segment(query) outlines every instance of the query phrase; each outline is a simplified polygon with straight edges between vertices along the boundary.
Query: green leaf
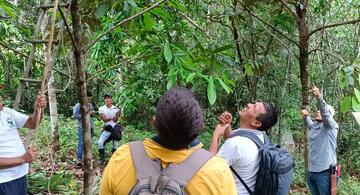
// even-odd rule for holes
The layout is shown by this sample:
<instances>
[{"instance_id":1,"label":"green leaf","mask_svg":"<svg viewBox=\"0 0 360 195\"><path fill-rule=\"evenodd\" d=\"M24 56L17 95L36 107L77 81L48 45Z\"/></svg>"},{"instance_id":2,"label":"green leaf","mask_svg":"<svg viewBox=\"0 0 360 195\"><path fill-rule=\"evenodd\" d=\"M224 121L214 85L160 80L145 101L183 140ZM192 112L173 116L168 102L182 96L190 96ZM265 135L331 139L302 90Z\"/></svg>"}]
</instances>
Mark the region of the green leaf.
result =
<instances>
[{"instance_id":1,"label":"green leaf","mask_svg":"<svg viewBox=\"0 0 360 195\"><path fill-rule=\"evenodd\" d=\"M294 20L294 18L289 14L285 12L280 14L279 14L273 17L272 18L274 24L278 25L283 29L290 33L294 31L296 26Z\"/></svg>"},{"instance_id":2,"label":"green leaf","mask_svg":"<svg viewBox=\"0 0 360 195\"><path fill-rule=\"evenodd\" d=\"M176 0L170 0L169 5L183 12L187 10L186 9L181 3Z\"/></svg>"},{"instance_id":3,"label":"green leaf","mask_svg":"<svg viewBox=\"0 0 360 195\"><path fill-rule=\"evenodd\" d=\"M356 99L360 101L360 91L356 88L354 88L354 92Z\"/></svg>"},{"instance_id":4,"label":"green leaf","mask_svg":"<svg viewBox=\"0 0 360 195\"><path fill-rule=\"evenodd\" d=\"M340 109L342 113L345 113L349 111L351 107L351 96L346 96L346 98L345 96L341 102L341 109Z\"/></svg>"},{"instance_id":5,"label":"green leaf","mask_svg":"<svg viewBox=\"0 0 360 195\"><path fill-rule=\"evenodd\" d=\"M191 73L187 76L186 81L186 83L192 82L196 75L196 73Z\"/></svg>"},{"instance_id":6,"label":"green leaf","mask_svg":"<svg viewBox=\"0 0 360 195\"><path fill-rule=\"evenodd\" d=\"M128 3L133 7L137 8L138 7L135 1L133 0L127 0Z\"/></svg>"},{"instance_id":7,"label":"green leaf","mask_svg":"<svg viewBox=\"0 0 360 195\"><path fill-rule=\"evenodd\" d=\"M144 14L144 18L145 30L147 31L151 31L153 28L153 24L154 26L155 22L152 17L150 13L146 13Z\"/></svg>"},{"instance_id":8,"label":"green leaf","mask_svg":"<svg viewBox=\"0 0 360 195\"><path fill-rule=\"evenodd\" d=\"M208 80L207 93L208 100L211 106L212 105L215 103L217 97L216 96L216 92L213 78L211 77L210 76Z\"/></svg>"},{"instance_id":9,"label":"green leaf","mask_svg":"<svg viewBox=\"0 0 360 195\"><path fill-rule=\"evenodd\" d=\"M360 110L360 104L359 100L355 97L352 97L352 105L353 111L359 112Z\"/></svg>"},{"instance_id":10,"label":"green leaf","mask_svg":"<svg viewBox=\"0 0 360 195\"><path fill-rule=\"evenodd\" d=\"M172 54L172 53L169 42L167 40L164 45L164 54L165 60L169 63L171 62L173 57Z\"/></svg>"},{"instance_id":11,"label":"green leaf","mask_svg":"<svg viewBox=\"0 0 360 195\"><path fill-rule=\"evenodd\" d=\"M171 18L170 14L167 13L167 12L160 8L155 8L150 12L153 13L161 18L165 20L167 20Z\"/></svg>"},{"instance_id":12,"label":"green leaf","mask_svg":"<svg viewBox=\"0 0 360 195\"><path fill-rule=\"evenodd\" d=\"M96 13L95 14L97 18L101 18L100 17L105 15L109 9L110 6L107 4L103 4L96 9Z\"/></svg>"},{"instance_id":13,"label":"green leaf","mask_svg":"<svg viewBox=\"0 0 360 195\"><path fill-rule=\"evenodd\" d=\"M0 8L2 8L7 14L13 18L15 17L15 13L13 11L14 6L12 6L12 4L6 1L5 2L1 1L0 2Z\"/></svg>"},{"instance_id":14,"label":"green leaf","mask_svg":"<svg viewBox=\"0 0 360 195\"><path fill-rule=\"evenodd\" d=\"M214 53L219 53L223 51L225 51L234 47L233 46L232 44L228 44L228 45L223 46L215 49L213 52Z\"/></svg>"},{"instance_id":15,"label":"green leaf","mask_svg":"<svg viewBox=\"0 0 360 195\"><path fill-rule=\"evenodd\" d=\"M222 88L226 90L225 91L229 94L233 92L233 91L230 87L226 85L222 79L218 77L217 79L222 87L224 87Z\"/></svg>"},{"instance_id":16,"label":"green leaf","mask_svg":"<svg viewBox=\"0 0 360 195\"><path fill-rule=\"evenodd\" d=\"M175 79L170 79L168 82L166 87L168 91L170 89L175 85L176 81Z\"/></svg>"},{"instance_id":17,"label":"green leaf","mask_svg":"<svg viewBox=\"0 0 360 195\"><path fill-rule=\"evenodd\" d=\"M253 70L253 68L251 64L247 63L248 64L244 64L245 72L245 74L249 76L253 76L254 75Z\"/></svg>"}]
</instances>

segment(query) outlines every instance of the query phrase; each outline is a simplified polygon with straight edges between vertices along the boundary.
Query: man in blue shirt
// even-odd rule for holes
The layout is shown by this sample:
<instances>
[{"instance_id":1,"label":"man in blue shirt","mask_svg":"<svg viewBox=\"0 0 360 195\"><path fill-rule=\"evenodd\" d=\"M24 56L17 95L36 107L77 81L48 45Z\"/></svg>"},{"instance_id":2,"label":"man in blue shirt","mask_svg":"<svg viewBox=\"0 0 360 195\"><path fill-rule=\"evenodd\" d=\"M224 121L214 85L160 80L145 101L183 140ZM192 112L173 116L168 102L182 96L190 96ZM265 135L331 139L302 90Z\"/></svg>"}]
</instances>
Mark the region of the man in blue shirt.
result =
<instances>
[{"instance_id":1,"label":"man in blue shirt","mask_svg":"<svg viewBox=\"0 0 360 195\"><path fill-rule=\"evenodd\" d=\"M78 124L78 139L77 158L77 163L76 161L77 166L81 166L82 159L84 148L84 143L83 130L81 116L80 107L80 103L78 103L74 106L73 111L73 118L77 120ZM88 104L88 111L90 112L90 116L93 116L95 113L94 108L91 102L92 96L93 95L89 92L87 92ZM91 130L91 137L93 136L94 126L94 122L92 118L90 118L90 124L89 126Z\"/></svg>"},{"instance_id":2,"label":"man in blue shirt","mask_svg":"<svg viewBox=\"0 0 360 195\"><path fill-rule=\"evenodd\" d=\"M337 123L333 117L335 113L333 107L327 104L323 99L322 95L319 90L315 85L310 91L317 99L318 103L318 110L315 115L314 121L311 119L307 110L302 110L301 113L305 124L310 132L308 168L307 182L310 188L311 194L316 195L326 195L330 194L331 183L330 182L330 176L331 172L330 167L337 163L336 158L337 136L338 130L339 128Z\"/></svg>"}]
</instances>

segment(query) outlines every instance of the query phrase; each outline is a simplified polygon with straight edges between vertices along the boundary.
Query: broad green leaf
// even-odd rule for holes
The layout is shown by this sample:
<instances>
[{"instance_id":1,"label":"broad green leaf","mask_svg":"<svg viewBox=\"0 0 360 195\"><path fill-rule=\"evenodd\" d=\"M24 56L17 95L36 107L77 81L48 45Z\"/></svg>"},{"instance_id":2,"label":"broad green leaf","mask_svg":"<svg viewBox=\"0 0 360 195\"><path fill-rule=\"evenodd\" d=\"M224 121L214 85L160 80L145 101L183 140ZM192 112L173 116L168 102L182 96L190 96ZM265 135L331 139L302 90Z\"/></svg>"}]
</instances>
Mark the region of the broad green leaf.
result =
<instances>
[{"instance_id":1,"label":"broad green leaf","mask_svg":"<svg viewBox=\"0 0 360 195\"><path fill-rule=\"evenodd\" d=\"M163 19L166 20L170 19L171 18L170 14L167 13L167 12L160 8L154 8L151 12Z\"/></svg>"},{"instance_id":2,"label":"broad green leaf","mask_svg":"<svg viewBox=\"0 0 360 195\"><path fill-rule=\"evenodd\" d=\"M191 73L187 76L186 81L186 83L192 82L196 75L196 73Z\"/></svg>"},{"instance_id":3,"label":"broad green leaf","mask_svg":"<svg viewBox=\"0 0 360 195\"><path fill-rule=\"evenodd\" d=\"M228 44L228 45L223 46L215 49L213 52L213 53L217 53L228 50L229 49L233 48L233 45L232 44Z\"/></svg>"},{"instance_id":4,"label":"broad green leaf","mask_svg":"<svg viewBox=\"0 0 360 195\"><path fill-rule=\"evenodd\" d=\"M228 83L229 84L233 86L234 87L235 87L235 83L231 80L228 78L227 77L225 74L223 76L222 74L222 79Z\"/></svg>"},{"instance_id":5,"label":"broad green leaf","mask_svg":"<svg viewBox=\"0 0 360 195\"><path fill-rule=\"evenodd\" d=\"M211 77L210 76L208 80L207 93L208 100L211 106L212 105L215 103L217 97L216 96L216 92L213 78Z\"/></svg>"},{"instance_id":6,"label":"broad green leaf","mask_svg":"<svg viewBox=\"0 0 360 195\"><path fill-rule=\"evenodd\" d=\"M181 3L176 0L170 0L169 3L169 5L183 12L187 10L186 9Z\"/></svg>"},{"instance_id":7,"label":"broad green leaf","mask_svg":"<svg viewBox=\"0 0 360 195\"><path fill-rule=\"evenodd\" d=\"M186 79L187 75L187 74L184 68L180 68L179 73L181 77L181 79Z\"/></svg>"},{"instance_id":8,"label":"broad green leaf","mask_svg":"<svg viewBox=\"0 0 360 195\"><path fill-rule=\"evenodd\" d=\"M169 42L167 40L164 45L164 54L165 60L169 63L171 62L172 58L173 58L172 53Z\"/></svg>"},{"instance_id":9,"label":"broad green leaf","mask_svg":"<svg viewBox=\"0 0 360 195\"><path fill-rule=\"evenodd\" d=\"M346 98L345 96L341 102L341 109L340 109L342 113L345 113L349 111L351 107L351 96L346 96Z\"/></svg>"},{"instance_id":10,"label":"broad green leaf","mask_svg":"<svg viewBox=\"0 0 360 195\"><path fill-rule=\"evenodd\" d=\"M360 91L356 88L354 88L354 92L356 99L360 101Z\"/></svg>"},{"instance_id":11,"label":"broad green leaf","mask_svg":"<svg viewBox=\"0 0 360 195\"><path fill-rule=\"evenodd\" d=\"M133 0L127 0L127 1L131 6L136 8L137 7L138 7L135 1Z\"/></svg>"},{"instance_id":12,"label":"broad green leaf","mask_svg":"<svg viewBox=\"0 0 360 195\"><path fill-rule=\"evenodd\" d=\"M284 12L282 13L272 17L273 23L280 26L280 27L288 32L292 32L296 29L296 25L295 24L294 19L291 15L286 12Z\"/></svg>"},{"instance_id":13,"label":"broad green leaf","mask_svg":"<svg viewBox=\"0 0 360 195\"><path fill-rule=\"evenodd\" d=\"M12 8L13 8L15 7L11 5L13 4L6 2L8 1L2 2L4 1L0 1L0 8L2 8L7 14L13 18L15 17L15 13L14 13Z\"/></svg>"},{"instance_id":14,"label":"broad green leaf","mask_svg":"<svg viewBox=\"0 0 360 195\"><path fill-rule=\"evenodd\" d=\"M230 87L226 85L222 79L218 77L217 80L218 80L220 84L223 88L228 94L232 93L233 91Z\"/></svg>"},{"instance_id":15,"label":"broad green leaf","mask_svg":"<svg viewBox=\"0 0 360 195\"><path fill-rule=\"evenodd\" d=\"M153 26L155 23L150 13L146 13L144 14L144 18L145 30L147 31L151 31L153 28Z\"/></svg>"},{"instance_id":16,"label":"broad green leaf","mask_svg":"<svg viewBox=\"0 0 360 195\"><path fill-rule=\"evenodd\" d=\"M97 18L101 18L100 17L105 15L109 9L110 6L107 4L103 4L96 9L96 13L95 14Z\"/></svg>"},{"instance_id":17,"label":"broad green leaf","mask_svg":"<svg viewBox=\"0 0 360 195\"><path fill-rule=\"evenodd\" d=\"M355 97L352 97L352 105L353 111L359 112L360 110L360 104L359 100Z\"/></svg>"},{"instance_id":18,"label":"broad green leaf","mask_svg":"<svg viewBox=\"0 0 360 195\"><path fill-rule=\"evenodd\" d=\"M343 89L347 86L346 77L345 73L344 71L340 71L339 76L339 87ZM359 74L359 78L360 80L360 76Z\"/></svg>"}]
</instances>

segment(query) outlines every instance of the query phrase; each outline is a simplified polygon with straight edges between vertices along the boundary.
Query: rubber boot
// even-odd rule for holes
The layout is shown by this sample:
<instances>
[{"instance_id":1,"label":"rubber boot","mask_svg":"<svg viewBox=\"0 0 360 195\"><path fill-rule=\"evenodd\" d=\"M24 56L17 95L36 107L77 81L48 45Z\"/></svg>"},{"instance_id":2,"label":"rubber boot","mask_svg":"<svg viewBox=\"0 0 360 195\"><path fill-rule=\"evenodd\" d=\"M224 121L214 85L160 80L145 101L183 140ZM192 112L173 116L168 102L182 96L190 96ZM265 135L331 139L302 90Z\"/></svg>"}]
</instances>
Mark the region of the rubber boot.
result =
<instances>
[{"instance_id":1,"label":"rubber boot","mask_svg":"<svg viewBox=\"0 0 360 195\"><path fill-rule=\"evenodd\" d=\"M100 158L100 164L104 165L105 163L106 165L105 156L105 149L98 149Z\"/></svg>"}]
</instances>

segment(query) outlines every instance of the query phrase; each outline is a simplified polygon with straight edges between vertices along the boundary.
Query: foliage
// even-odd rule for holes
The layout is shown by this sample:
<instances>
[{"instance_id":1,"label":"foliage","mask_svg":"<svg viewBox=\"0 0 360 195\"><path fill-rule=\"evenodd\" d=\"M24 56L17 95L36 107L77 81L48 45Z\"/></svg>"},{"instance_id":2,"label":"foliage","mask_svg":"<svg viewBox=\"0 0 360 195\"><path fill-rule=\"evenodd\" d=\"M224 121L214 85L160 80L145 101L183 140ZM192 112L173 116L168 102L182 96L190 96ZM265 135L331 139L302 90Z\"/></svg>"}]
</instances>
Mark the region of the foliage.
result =
<instances>
[{"instance_id":1,"label":"foliage","mask_svg":"<svg viewBox=\"0 0 360 195\"><path fill-rule=\"evenodd\" d=\"M125 23L100 39L88 52L86 58L88 82L87 87L93 94L93 100L97 106L104 104L103 95L107 93L113 94L113 103L123 108L122 122L126 130L122 143L154 135L150 121L155 112L156 103L165 90L175 86L191 88L203 108L206 119L204 131L199 138L207 148L211 138L212 132L220 113L226 110L234 114L233 127L237 126L238 119L237 112L248 102L259 100L270 101L276 104L280 114L279 123L272 131L273 138L280 138L284 132L289 133L294 137L297 165L295 179L296 187L305 188L305 178L302 171L303 163L300 155L303 151L303 138L302 121L299 114L303 87L300 84L298 63L299 47L292 42L297 42L299 34L296 21L281 2L287 2L288 7L294 11L294 1L243 1L223 0L219 1L207 0L202 1L170 0L144 14ZM340 26L319 31L312 35L309 40L309 82L320 87L326 101L335 107L337 111L336 119L340 124L338 153L340 161L349 175L359 178L359 144L360 136L357 132L357 125L348 112L360 110L359 24ZM70 37L66 32L55 65L56 69L70 75L72 79L57 72L55 74L57 89L67 89L57 93L58 108L60 125L61 147L60 153L56 155L56 161L66 163L71 162L76 149L76 123L71 119L72 107L78 100L78 96L71 56L72 51ZM149 7L154 1L129 0L125 1L98 1L80 0L85 45L119 22ZM0 42L25 54L29 53L31 46L28 42L31 38L38 15L34 8L40 1L21 1L15 6L8 1L2 0L0 4ZM307 19L309 32L322 26L358 18L358 9L360 1L327 1L308 1ZM23 73L24 57L0 45L0 84L6 86L0 92L9 107L13 103L19 83ZM64 186L75 191L79 189L71 184L73 177L64 167L58 167L59 172L54 172L61 184L53 183L53 190L60 193ZM27 84L22 98L21 109L31 114L34 99L38 91L39 85ZM47 151L50 135L47 117L39 133L37 141L42 150ZM48 178L50 170L45 170L29 176L35 187L34 191L47 190L41 181L44 177ZM345 178L344 188L340 192L345 194L355 192L358 180ZM30 72L30 77L36 79L41 78L43 66L34 62ZM44 59L43 47L38 44L35 56L40 61ZM101 132L101 122L97 121L96 135ZM315 111L316 101L312 100L311 109ZM92 148L96 158L96 144ZM40 153L46 157L46 152Z\"/></svg>"}]
</instances>

